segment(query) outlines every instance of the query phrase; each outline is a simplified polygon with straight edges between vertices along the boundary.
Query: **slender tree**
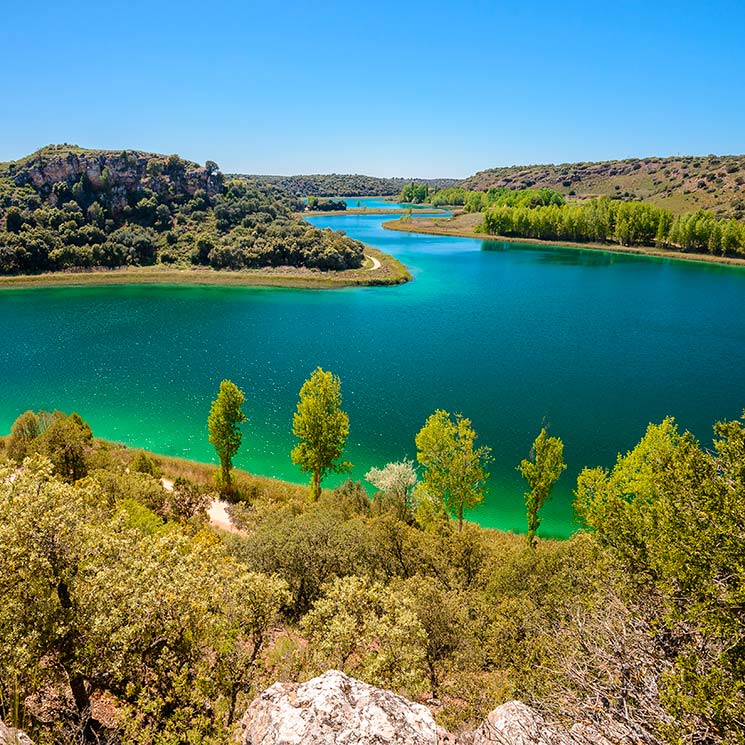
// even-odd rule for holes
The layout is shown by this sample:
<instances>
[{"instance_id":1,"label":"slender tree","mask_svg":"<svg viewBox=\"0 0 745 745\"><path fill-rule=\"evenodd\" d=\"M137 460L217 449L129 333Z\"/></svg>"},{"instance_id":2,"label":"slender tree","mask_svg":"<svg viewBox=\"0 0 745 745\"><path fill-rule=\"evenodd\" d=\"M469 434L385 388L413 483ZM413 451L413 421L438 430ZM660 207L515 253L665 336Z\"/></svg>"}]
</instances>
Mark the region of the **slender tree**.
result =
<instances>
[{"instance_id":1,"label":"slender tree","mask_svg":"<svg viewBox=\"0 0 745 745\"><path fill-rule=\"evenodd\" d=\"M464 509L472 509L483 501L485 485L489 475L485 467L491 459L490 448L486 446L475 447L476 433L471 425L471 421L456 413L454 421L449 412L438 410L427 419L424 426L416 436L417 458L425 470L418 490L423 491L443 503L450 514L457 516L459 531L462 531Z\"/></svg>"},{"instance_id":2,"label":"slender tree","mask_svg":"<svg viewBox=\"0 0 745 745\"><path fill-rule=\"evenodd\" d=\"M293 417L293 433L300 441L290 454L294 463L300 466L303 471L311 473L311 500L319 499L322 479L328 472L347 472L353 464L340 461L349 431L349 419L347 414L341 410L341 383L338 377L318 367L301 388L296 412Z\"/></svg>"},{"instance_id":3,"label":"slender tree","mask_svg":"<svg viewBox=\"0 0 745 745\"><path fill-rule=\"evenodd\" d=\"M240 448L242 435L239 425L247 420L241 408L244 401L244 394L231 380L223 380L220 385L218 396L212 403L208 419L209 441L214 446L220 461L220 470L217 476L217 485L222 495L230 495L233 487L231 474L232 460Z\"/></svg>"},{"instance_id":4,"label":"slender tree","mask_svg":"<svg viewBox=\"0 0 745 745\"><path fill-rule=\"evenodd\" d=\"M563 458L563 441L557 437L549 437L544 426L534 442L529 459L523 459L518 467L519 471L528 484L529 489L525 494L528 530L526 538L529 546L535 549L537 544L536 536L541 520L538 515L539 511L548 499L555 483L566 468Z\"/></svg>"}]
</instances>

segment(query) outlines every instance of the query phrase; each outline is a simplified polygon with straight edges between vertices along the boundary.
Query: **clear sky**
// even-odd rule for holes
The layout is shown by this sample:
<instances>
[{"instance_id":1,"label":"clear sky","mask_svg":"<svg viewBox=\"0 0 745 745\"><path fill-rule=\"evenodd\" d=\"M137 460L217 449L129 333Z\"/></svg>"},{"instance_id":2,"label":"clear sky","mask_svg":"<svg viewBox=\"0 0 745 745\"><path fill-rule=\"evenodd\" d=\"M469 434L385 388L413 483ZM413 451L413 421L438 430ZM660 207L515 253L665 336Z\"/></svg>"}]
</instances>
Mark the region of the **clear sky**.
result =
<instances>
[{"instance_id":1,"label":"clear sky","mask_svg":"<svg viewBox=\"0 0 745 745\"><path fill-rule=\"evenodd\" d=\"M129 148L178 154L198 162L213 159L227 172L290 174L334 171L410 177L463 176L497 165L623 158L632 156L745 152L745 4L742 0L577 2L570 0L423 2L360 2L216 0L43 0L39 2L5 0L0 11L0 161L18 158L50 142L68 142L94 148Z\"/></svg>"}]
</instances>

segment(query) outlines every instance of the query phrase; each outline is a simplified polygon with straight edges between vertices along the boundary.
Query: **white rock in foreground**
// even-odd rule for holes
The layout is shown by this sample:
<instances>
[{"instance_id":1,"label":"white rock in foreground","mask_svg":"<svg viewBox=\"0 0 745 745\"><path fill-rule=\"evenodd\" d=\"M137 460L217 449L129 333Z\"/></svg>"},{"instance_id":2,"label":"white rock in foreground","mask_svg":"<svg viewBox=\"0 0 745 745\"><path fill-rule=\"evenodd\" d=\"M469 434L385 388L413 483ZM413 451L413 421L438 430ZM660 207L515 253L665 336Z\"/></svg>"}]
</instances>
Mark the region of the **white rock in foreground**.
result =
<instances>
[{"instance_id":1,"label":"white rock in foreground","mask_svg":"<svg viewBox=\"0 0 745 745\"><path fill-rule=\"evenodd\" d=\"M241 745L436 745L448 735L436 725L430 711L425 707L395 694L366 684L335 670L331 670L303 684L274 684L251 703L241 723Z\"/></svg>"},{"instance_id":2,"label":"white rock in foreground","mask_svg":"<svg viewBox=\"0 0 745 745\"><path fill-rule=\"evenodd\" d=\"M334 669L303 684L274 684L250 704L241 722L240 745L572 745L612 745L596 729L582 725L575 725L572 730L548 723L539 712L518 701L510 701L493 710L479 728L472 732L453 735L437 726L429 710L394 693L371 686Z\"/></svg>"},{"instance_id":3,"label":"white rock in foreground","mask_svg":"<svg viewBox=\"0 0 745 745\"><path fill-rule=\"evenodd\" d=\"M6 726L0 719L0 745L33 745L31 739L23 732L14 728Z\"/></svg>"}]
</instances>

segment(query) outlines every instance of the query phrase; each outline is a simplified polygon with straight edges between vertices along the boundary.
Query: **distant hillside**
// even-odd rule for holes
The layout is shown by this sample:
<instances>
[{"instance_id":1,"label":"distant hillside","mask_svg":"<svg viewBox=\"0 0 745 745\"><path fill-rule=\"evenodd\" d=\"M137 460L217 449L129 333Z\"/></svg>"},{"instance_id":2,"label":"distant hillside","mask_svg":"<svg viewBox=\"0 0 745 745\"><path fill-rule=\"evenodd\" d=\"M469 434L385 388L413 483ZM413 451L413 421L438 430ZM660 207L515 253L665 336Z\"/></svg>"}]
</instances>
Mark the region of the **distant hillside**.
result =
<instances>
[{"instance_id":1,"label":"distant hillside","mask_svg":"<svg viewBox=\"0 0 745 745\"><path fill-rule=\"evenodd\" d=\"M539 188L548 187L573 197L611 195L648 202L667 208L677 214L703 209L710 210L721 216L745 219L745 155L723 156L710 155L701 157L642 158L592 163L588 162L554 165L512 166L481 171L459 183L461 187L473 190L486 190L493 187L507 187L511 189Z\"/></svg>"},{"instance_id":2,"label":"distant hillside","mask_svg":"<svg viewBox=\"0 0 745 745\"><path fill-rule=\"evenodd\" d=\"M261 183L272 184L297 197L304 198L310 196L326 197L355 196L392 196L400 193L404 186L412 181L426 184L433 189L447 188L456 184L458 179L421 179L383 178L361 175L327 174L299 175L291 176L249 175L234 174L235 177L251 179Z\"/></svg>"},{"instance_id":3,"label":"distant hillside","mask_svg":"<svg viewBox=\"0 0 745 745\"><path fill-rule=\"evenodd\" d=\"M294 215L301 202L271 184L226 179L212 160L202 166L173 155L162 155L129 150L115 151L88 150L71 145L51 145L17 161L0 164L0 274L23 274L51 271L161 263L211 266L216 269L238 269L271 266L285 266L337 270L360 267L363 261L363 245L336 232L317 230Z\"/></svg>"}]
</instances>

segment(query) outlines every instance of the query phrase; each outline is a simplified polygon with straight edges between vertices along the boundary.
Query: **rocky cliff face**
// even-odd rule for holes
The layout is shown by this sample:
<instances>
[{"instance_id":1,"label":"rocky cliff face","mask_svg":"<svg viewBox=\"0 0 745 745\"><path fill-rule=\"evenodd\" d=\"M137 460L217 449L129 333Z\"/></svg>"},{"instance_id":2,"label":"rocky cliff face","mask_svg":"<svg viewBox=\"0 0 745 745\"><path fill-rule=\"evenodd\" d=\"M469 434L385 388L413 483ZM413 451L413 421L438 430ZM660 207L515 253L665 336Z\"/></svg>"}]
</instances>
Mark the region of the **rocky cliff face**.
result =
<instances>
[{"instance_id":1,"label":"rocky cliff face","mask_svg":"<svg viewBox=\"0 0 745 745\"><path fill-rule=\"evenodd\" d=\"M55 184L64 183L71 188L82 182L87 189L108 192L112 201L123 207L131 196L150 190L166 200L191 196L200 188L210 196L222 191L223 179L215 168L203 167L174 155L166 156L129 150L121 151L101 151L61 146L48 146L21 161L7 165L7 173L18 186L31 186L44 195L50 195Z\"/></svg>"},{"instance_id":2,"label":"rocky cliff face","mask_svg":"<svg viewBox=\"0 0 745 745\"><path fill-rule=\"evenodd\" d=\"M253 701L241 721L240 745L479 745L483 743L497 743L501 745L612 745L600 733L587 727L577 726L570 730L549 724L533 709L517 701L508 702L494 710L477 730L455 736L438 727L428 709L393 693L363 683L334 669L303 684L276 683Z\"/></svg>"}]
</instances>

